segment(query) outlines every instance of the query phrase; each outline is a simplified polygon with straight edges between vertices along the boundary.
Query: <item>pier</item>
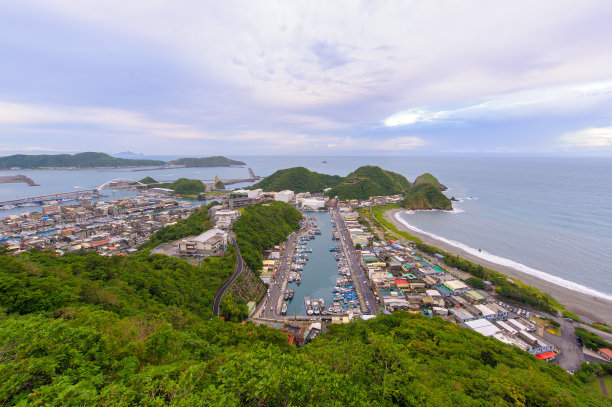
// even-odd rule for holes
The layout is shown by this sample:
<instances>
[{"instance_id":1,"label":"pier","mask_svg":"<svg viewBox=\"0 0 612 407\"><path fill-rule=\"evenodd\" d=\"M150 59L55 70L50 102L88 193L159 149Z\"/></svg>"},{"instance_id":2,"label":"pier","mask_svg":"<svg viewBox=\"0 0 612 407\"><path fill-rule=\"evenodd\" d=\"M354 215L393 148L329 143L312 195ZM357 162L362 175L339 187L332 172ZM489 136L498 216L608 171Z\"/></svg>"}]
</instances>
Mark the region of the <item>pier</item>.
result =
<instances>
[{"instance_id":1,"label":"pier","mask_svg":"<svg viewBox=\"0 0 612 407\"><path fill-rule=\"evenodd\" d=\"M81 199L87 195L95 196L99 196L97 189L87 189L83 190L79 190L67 192L45 195L23 198L16 198L18 199L0 201L0 206L11 205L26 204L30 203L37 204L41 204L48 201L59 200L72 200Z\"/></svg>"},{"instance_id":2,"label":"pier","mask_svg":"<svg viewBox=\"0 0 612 407\"><path fill-rule=\"evenodd\" d=\"M22 183L22 182L27 184L30 186L39 186L39 184L35 183L32 179L24 175L19 174L19 175L4 176L0 176L0 184L9 183Z\"/></svg>"}]
</instances>

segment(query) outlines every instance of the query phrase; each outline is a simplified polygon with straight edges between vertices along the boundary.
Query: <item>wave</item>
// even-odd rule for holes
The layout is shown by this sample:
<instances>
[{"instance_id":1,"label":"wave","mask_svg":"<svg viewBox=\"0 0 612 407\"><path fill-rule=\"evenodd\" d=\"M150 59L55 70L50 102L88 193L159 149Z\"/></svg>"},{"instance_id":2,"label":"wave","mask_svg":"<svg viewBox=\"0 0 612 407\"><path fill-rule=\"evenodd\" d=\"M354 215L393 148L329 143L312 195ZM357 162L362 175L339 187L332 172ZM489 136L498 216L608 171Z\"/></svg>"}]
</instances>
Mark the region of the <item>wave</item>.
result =
<instances>
[{"instance_id":1,"label":"wave","mask_svg":"<svg viewBox=\"0 0 612 407\"><path fill-rule=\"evenodd\" d=\"M585 286L533 268L518 262L484 251L480 251L465 244L454 240L449 239L424 231L406 222L400 215L403 212L399 211L395 213L395 218L410 230L420 233L434 239L445 243L463 250L472 255L487 261L514 269L520 272L531 275L560 286L567 288L571 290L601 298L612 302L612 295L606 294Z\"/></svg>"}]
</instances>

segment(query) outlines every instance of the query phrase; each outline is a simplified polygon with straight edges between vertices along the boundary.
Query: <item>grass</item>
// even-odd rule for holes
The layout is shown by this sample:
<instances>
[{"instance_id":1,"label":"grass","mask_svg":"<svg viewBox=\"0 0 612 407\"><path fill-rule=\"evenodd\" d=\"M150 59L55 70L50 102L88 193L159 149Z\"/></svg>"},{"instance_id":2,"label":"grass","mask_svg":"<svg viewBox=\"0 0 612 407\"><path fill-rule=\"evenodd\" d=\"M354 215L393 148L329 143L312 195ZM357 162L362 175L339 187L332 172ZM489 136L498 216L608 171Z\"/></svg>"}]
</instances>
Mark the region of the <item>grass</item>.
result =
<instances>
[{"instance_id":1,"label":"grass","mask_svg":"<svg viewBox=\"0 0 612 407\"><path fill-rule=\"evenodd\" d=\"M608 333L612 333L612 330L607 326L602 324L594 323L591 325L595 328Z\"/></svg>"},{"instance_id":2,"label":"grass","mask_svg":"<svg viewBox=\"0 0 612 407\"><path fill-rule=\"evenodd\" d=\"M603 378L608 394L608 398L612 398L612 375L607 375L603 376ZM595 379L589 383L589 385L592 389L592 390L597 392L598 394L602 394L598 376L597 378L596 376Z\"/></svg>"},{"instance_id":3,"label":"grass","mask_svg":"<svg viewBox=\"0 0 612 407\"><path fill-rule=\"evenodd\" d=\"M567 310L562 311L562 313L563 317L567 317L579 322L584 323L584 321L579 317L573 313Z\"/></svg>"},{"instance_id":4,"label":"grass","mask_svg":"<svg viewBox=\"0 0 612 407\"><path fill-rule=\"evenodd\" d=\"M535 317L534 315L530 315L530 319L537 324L537 325L542 327L550 333L559 336L561 335L561 327L559 326L557 327L552 325L548 320L540 318Z\"/></svg>"},{"instance_id":5,"label":"grass","mask_svg":"<svg viewBox=\"0 0 612 407\"><path fill-rule=\"evenodd\" d=\"M419 238L408 233L404 231L400 231L390 222L385 219L384 214L387 211L394 209L401 209L400 205L394 204L389 204L382 207L374 207L371 211L376 221L385 228L391 231L397 235L417 243L423 243Z\"/></svg>"}]
</instances>

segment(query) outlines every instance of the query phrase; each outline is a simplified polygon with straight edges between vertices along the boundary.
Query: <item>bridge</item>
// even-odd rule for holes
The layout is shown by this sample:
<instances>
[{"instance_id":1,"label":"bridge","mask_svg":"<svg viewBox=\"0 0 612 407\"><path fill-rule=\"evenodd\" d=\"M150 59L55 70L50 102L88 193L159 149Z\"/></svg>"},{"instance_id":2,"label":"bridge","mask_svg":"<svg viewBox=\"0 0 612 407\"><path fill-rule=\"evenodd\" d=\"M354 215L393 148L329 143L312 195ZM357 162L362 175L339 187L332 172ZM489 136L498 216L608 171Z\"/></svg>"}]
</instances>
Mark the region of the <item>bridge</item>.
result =
<instances>
[{"instance_id":1,"label":"bridge","mask_svg":"<svg viewBox=\"0 0 612 407\"><path fill-rule=\"evenodd\" d=\"M52 201L60 199L64 199L73 200L82 199L86 196L99 196L97 189L85 189L81 190L66 192L31 197L19 198L16 199L0 201L0 206L11 205L16 205L32 203L41 205L48 201Z\"/></svg>"},{"instance_id":2,"label":"bridge","mask_svg":"<svg viewBox=\"0 0 612 407\"><path fill-rule=\"evenodd\" d=\"M117 189L124 189L136 186L146 187L148 185L138 181L134 180L125 178L117 178L106 182L95 188L95 190L101 190L106 188Z\"/></svg>"}]
</instances>

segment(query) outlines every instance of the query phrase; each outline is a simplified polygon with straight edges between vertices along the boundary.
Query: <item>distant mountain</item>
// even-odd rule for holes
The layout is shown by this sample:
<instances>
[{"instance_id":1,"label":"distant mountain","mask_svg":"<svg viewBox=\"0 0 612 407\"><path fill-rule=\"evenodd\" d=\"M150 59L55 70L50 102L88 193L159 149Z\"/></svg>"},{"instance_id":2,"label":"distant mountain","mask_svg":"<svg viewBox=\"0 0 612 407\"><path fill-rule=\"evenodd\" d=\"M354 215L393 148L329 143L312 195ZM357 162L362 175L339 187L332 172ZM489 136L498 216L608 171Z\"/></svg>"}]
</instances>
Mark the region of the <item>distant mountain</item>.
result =
<instances>
[{"instance_id":1,"label":"distant mountain","mask_svg":"<svg viewBox=\"0 0 612 407\"><path fill-rule=\"evenodd\" d=\"M440 183L437 178L432 175L429 173L425 173L416 178L413 185L428 184L432 185L438 188L442 191L443 191L447 190L447 187Z\"/></svg>"},{"instance_id":2,"label":"distant mountain","mask_svg":"<svg viewBox=\"0 0 612 407\"><path fill-rule=\"evenodd\" d=\"M384 196L398 194L406 194L412 187L412 183L400 174L385 170L377 166L363 166L346 176L344 181L334 187L325 194L331 197L338 196L340 200L355 199L367 199L372 196Z\"/></svg>"},{"instance_id":3,"label":"distant mountain","mask_svg":"<svg viewBox=\"0 0 612 407\"><path fill-rule=\"evenodd\" d=\"M405 208L411 210L437 209L448 210L452 210L452 203L450 199L444 195L438 187L429 183L420 183L409 190L401 204Z\"/></svg>"},{"instance_id":4,"label":"distant mountain","mask_svg":"<svg viewBox=\"0 0 612 407\"><path fill-rule=\"evenodd\" d=\"M210 156L212 157L192 158L180 158L169 162L169 164L176 165L183 165L187 167L224 167L234 165L246 165L246 163L239 161L234 160L221 156Z\"/></svg>"},{"instance_id":5,"label":"distant mountain","mask_svg":"<svg viewBox=\"0 0 612 407\"><path fill-rule=\"evenodd\" d=\"M288 189L297 193L304 192L322 192L323 189L332 187L344 181L343 177L336 175L330 175L317 173L309 170L303 167L294 167L280 170L279 170L256 184L248 188L255 189L261 188L265 191L280 191Z\"/></svg>"},{"instance_id":6,"label":"distant mountain","mask_svg":"<svg viewBox=\"0 0 612 407\"><path fill-rule=\"evenodd\" d=\"M164 165L164 161L154 160L116 158L104 153L92 152L85 152L72 155L70 154L46 155L25 155L21 154L3 157L0 157L0 169L5 169L13 167L18 167L26 169L33 169L47 167L74 167L81 168L104 167L154 166Z\"/></svg>"}]
</instances>

